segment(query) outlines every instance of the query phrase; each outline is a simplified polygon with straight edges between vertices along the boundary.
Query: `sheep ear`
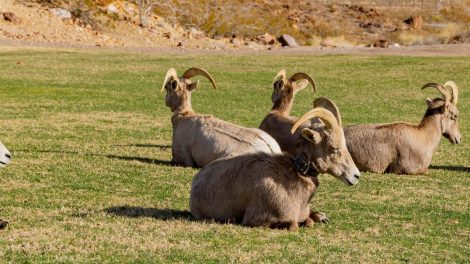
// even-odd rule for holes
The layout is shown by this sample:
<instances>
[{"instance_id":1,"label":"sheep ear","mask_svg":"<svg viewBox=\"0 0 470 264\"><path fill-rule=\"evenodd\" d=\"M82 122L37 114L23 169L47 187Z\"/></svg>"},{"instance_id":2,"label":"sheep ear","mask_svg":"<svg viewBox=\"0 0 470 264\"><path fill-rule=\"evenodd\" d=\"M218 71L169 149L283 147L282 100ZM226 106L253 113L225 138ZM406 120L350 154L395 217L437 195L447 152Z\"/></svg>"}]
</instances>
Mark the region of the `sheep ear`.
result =
<instances>
[{"instance_id":1,"label":"sheep ear","mask_svg":"<svg viewBox=\"0 0 470 264\"><path fill-rule=\"evenodd\" d=\"M432 99L428 97L426 100L426 102L429 108L430 107L431 107L433 103L433 100Z\"/></svg>"},{"instance_id":2,"label":"sheep ear","mask_svg":"<svg viewBox=\"0 0 470 264\"><path fill-rule=\"evenodd\" d=\"M293 84L294 90L298 92L298 91L302 90L307 87L309 83L308 80L303 80L299 82L294 82Z\"/></svg>"},{"instance_id":3,"label":"sheep ear","mask_svg":"<svg viewBox=\"0 0 470 264\"><path fill-rule=\"evenodd\" d=\"M173 79L173 80L168 81L170 82L170 84L171 90L176 91L178 88L178 83L177 81Z\"/></svg>"},{"instance_id":4,"label":"sheep ear","mask_svg":"<svg viewBox=\"0 0 470 264\"><path fill-rule=\"evenodd\" d=\"M284 81L282 79L281 77L281 79L275 82L273 86L274 90L276 90L282 88L284 85Z\"/></svg>"},{"instance_id":5,"label":"sheep ear","mask_svg":"<svg viewBox=\"0 0 470 264\"><path fill-rule=\"evenodd\" d=\"M304 128L301 133L302 137L315 144L317 144L321 142L321 136L319 132L312 130L308 128Z\"/></svg>"},{"instance_id":6,"label":"sheep ear","mask_svg":"<svg viewBox=\"0 0 470 264\"><path fill-rule=\"evenodd\" d=\"M191 91L195 90L198 86L199 82L199 79L197 82L189 84L188 86L188 90Z\"/></svg>"}]
</instances>

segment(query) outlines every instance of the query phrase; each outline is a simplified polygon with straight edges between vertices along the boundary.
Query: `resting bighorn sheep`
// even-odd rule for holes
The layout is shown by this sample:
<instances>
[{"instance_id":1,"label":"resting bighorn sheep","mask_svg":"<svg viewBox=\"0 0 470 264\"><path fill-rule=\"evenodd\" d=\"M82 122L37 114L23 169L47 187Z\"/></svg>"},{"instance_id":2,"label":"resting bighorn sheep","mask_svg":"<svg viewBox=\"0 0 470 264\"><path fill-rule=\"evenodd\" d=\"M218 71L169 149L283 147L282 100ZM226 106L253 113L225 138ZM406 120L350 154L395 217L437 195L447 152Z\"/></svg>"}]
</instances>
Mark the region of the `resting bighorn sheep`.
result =
<instances>
[{"instance_id":1,"label":"resting bighorn sheep","mask_svg":"<svg viewBox=\"0 0 470 264\"><path fill-rule=\"evenodd\" d=\"M11 161L11 155L10 153L2 143L0 141L0 168L6 167ZM1 219L0 220L0 230L6 228L8 224L8 222Z\"/></svg>"},{"instance_id":2,"label":"resting bighorn sheep","mask_svg":"<svg viewBox=\"0 0 470 264\"><path fill-rule=\"evenodd\" d=\"M327 222L328 218L322 213L310 211L309 203L319 184L317 177L319 173L328 173L349 185L357 184L360 173L347 150L343 132L338 122L330 111L322 108L314 108L302 116L291 128L291 133L295 133L301 125L312 118L317 118L324 122L323 126L312 126L308 128L301 128L301 136L296 143L294 156L287 153L277 154L257 153L222 159L216 161L208 165L198 172L193 179L190 197L190 210L195 219L213 219L217 221L240 223L247 226L262 226L276 228L286 228L297 231L299 223L303 223L307 226L312 226L314 221Z\"/></svg>"},{"instance_id":3,"label":"resting bighorn sheep","mask_svg":"<svg viewBox=\"0 0 470 264\"><path fill-rule=\"evenodd\" d=\"M424 89L429 87L436 88L442 94L443 98L437 98L433 100L429 98L426 100L428 107L426 112L420 123L416 125L405 123L400 123L360 125L345 127L344 131L348 148L355 163L360 170L381 173L386 172L400 174L422 174L427 173L432 157L440 141L441 135L449 139L451 143L458 144L461 140L461 135L459 131L457 118L459 114L456 106L458 101L458 88L454 82L448 81L443 86L435 83L427 83L421 88ZM450 89L451 95L446 88Z\"/></svg>"},{"instance_id":4,"label":"resting bighorn sheep","mask_svg":"<svg viewBox=\"0 0 470 264\"><path fill-rule=\"evenodd\" d=\"M316 85L314 80L307 74L300 72L296 73L289 78L287 78L285 70L281 70L274 79L272 98L273 105L271 110L261 123L259 128L272 136L278 143L282 150L293 154L295 142L300 136L300 129L294 134L290 133L292 126L297 120L297 118L290 115L295 95L310 83L313 87L313 91L316 92ZM310 123L308 121L301 127L308 127ZM301 82L296 82L301 80Z\"/></svg>"},{"instance_id":5,"label":"resting bighorn sheep","mask_svg":"<svg viewBox=\"0 0 470 264\"><path fill-rule=\"evenodd\" d=\"M0 141L0 168L5 167L11 162L11 155L10 153L2 143Z\"/></svg>"},{"instance_id":6,"label":"resting bighorn sheep","mask_svg":"<svg viewBox=\"0 0 470 264\"><path fill-rule=\"evenodd\" d=\"M208 78L214 88L216 89L215 81L207 71L197 68L190 68L179 78L174 68L170 68L167 73L163 83L162 92L166 89L166 105L170 107L173 114L172 118L173 134L172 153L173 157L172 162L180 165L196 167L202 167L215 160L224 157L235 156L243 154L259 152L274 153L281 153L281 149L275 140L262 130L254 128L248 128L226 122L211 116L196 114L191 107L191 92L197 88L198 82L193 83L191 78L198 75Z\"/></svg>"}]
</instances>

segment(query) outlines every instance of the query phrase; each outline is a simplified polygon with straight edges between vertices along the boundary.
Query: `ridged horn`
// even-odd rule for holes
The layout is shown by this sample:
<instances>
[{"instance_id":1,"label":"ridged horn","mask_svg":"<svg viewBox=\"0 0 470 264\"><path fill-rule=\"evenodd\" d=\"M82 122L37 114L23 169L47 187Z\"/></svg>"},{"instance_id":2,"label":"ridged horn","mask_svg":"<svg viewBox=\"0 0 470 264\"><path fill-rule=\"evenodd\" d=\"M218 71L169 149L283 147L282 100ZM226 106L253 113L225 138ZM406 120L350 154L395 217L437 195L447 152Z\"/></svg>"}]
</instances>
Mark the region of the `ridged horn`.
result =
<instances>
[{"instance_id":1,"label":"ridged horn","mask_svg":"<svg viewBox=\"0 0 470 264\"><path fill-rule=\"evenodd\" d=\"M455 105L457 105L458 99L458 88L456 84L452 81L447 81L444 85L444 87L449 88L452 93L451 102Z\"/></svg>"},{"instance_id":2,"label":"ridged horn","mask_svg":"<svg viewBox=\"0 0 470 264\"><path fill-rule=\"evenodd\" d=\"M317 91L316 88L316 84L313 78L311 77L307 74L302 72L298 72L291 76L290 79L292 81L296 81L305 79L306 80L312 85L314 93L318 92Z\"/></svg>"},{"instance_id":3,"label":"ridged horn","mask_svg":"<svg viewBox=\"0 0 470 264\"><path fill-rule=\"evenodd\" d=\"M298 119L291 129L291 133L294 134L299 127L305 122L311 119L316 117L320 119L324 122L326 127L332 129L334 132L336 136L337 142L341 142L341 129L338 125L337 121L334 115L329 111L323 108L314 108L308 112Z\"/></svg>"},{"instance_id":4,"label":"ridged horn","mask_svg":"<svg viewBox=\"0 0 470 264\"><path fill-rule=\"evenodd\" d=\"M436 88L442 94L444 98L443 99L447 102L445 103L449 102L451 97L448 90L443 87L442 85L435 83L427 83L420 89L424 90L423 89L431 87L432 88Z\"/></svg>"},{"instance_id":5,"label":"ridged horn","mask_svg":"<svg viewBox=\"0 0 470 264\"><path fill-rule=\"evenodd\" d=\"M169 81L170 77L171 77L179 83L179 78L177 76L176 70L174 68L170 68L167 72L165 76L161 90L162 94L164 92L166 83Z\"/></svg>"},{"instance_id":6,"label":"ridged horn","mask_svg":"<svg viewBox=\"0 0 470 264\"><path fill-rule=\"evenodd\" d=\"M207 71L200 68L189 68L183 75L182 77L189 79L195 76L200 75L206 77L211 83L214 89L217 89L216 86L214 79L212 77Z\"/></svg>"},{"instance_id":7,"label":"ridged horn","mask_svg":"<svg viewBox=\"0 0 470 264\"><path fill-rule=\"evenodd\" d=\"M277 74L273 81L273 84L277 81L279 77L282 77L283 80L286 80L287 78L285 69L281 69Z\"/></svg>"},{"instance_id":8,"label":"ridged horn","mask_svg":"<svg viewBox=\"0 0 470 264\"><path fill-rule=\"evenodd\" d=\"M320 107L325 109L331 112L335 117L340 128L342 127L342 125L341 116L338 108L334 102L327 98L323 97L320 97L315 100L314 100L313 104L314 108Z\"/></svg>"}]
</instances>

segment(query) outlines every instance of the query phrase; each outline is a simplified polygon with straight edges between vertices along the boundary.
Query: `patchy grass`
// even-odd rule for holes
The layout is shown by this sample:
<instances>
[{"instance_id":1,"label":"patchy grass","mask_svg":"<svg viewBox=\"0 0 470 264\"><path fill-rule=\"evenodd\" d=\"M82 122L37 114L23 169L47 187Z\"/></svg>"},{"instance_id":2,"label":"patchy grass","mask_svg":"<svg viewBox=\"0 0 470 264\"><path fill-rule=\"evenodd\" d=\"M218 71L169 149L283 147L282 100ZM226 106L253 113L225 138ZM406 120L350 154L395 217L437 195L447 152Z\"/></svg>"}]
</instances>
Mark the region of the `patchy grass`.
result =
<instances>
[{"instance_id":1,"label":"patchy grass","mask_svg":"<svg viewBox=\"0 0 470 264\"><path fill-rule=\"evenodd\" d=\"M0 171L0 217L11 224L0 232L0 260L13 263L36 262L76 263L89 262L198 262L315 262L464 263L470 258L470 145L466 136L470 134L469 111L470 61L466 58L373 57L359 56L188 56L167 57L163 55L10 49L0 52L0 94L2 107L0 138L12 152L14 161L9 167ZM171 132L170 113L159 90L166 70L173 66L181 73L190 66L203 66L213 75L220 89L213 91L205 78L193 96L193 106L197 111L247 126L257 126L270 108L271 81L280 68L285 68L290 75L299 70L309 73L318 81L319 91L315 97L308 88L297 96L294 112L297 116L307 111L316 96L325 96L334 100L340 108L345 125L361 123L403 120L417 123L425 112L425 97L438 95L435 91L420 91L421 85L430 81L442 83L452 78L460 87L460 123L463 140L462 145L451 145L443 139L434 157L429 176L397 176L365 173L357 187L348 187L327 175L319 176L322 184L312 203L313 208L326 212L332 221L326 225L319 225L293 233L283 230L243 227L235 225L193 221L187 211L191 180L197 169L168 166L171 158Z\"/></svg>"}]
</instances>

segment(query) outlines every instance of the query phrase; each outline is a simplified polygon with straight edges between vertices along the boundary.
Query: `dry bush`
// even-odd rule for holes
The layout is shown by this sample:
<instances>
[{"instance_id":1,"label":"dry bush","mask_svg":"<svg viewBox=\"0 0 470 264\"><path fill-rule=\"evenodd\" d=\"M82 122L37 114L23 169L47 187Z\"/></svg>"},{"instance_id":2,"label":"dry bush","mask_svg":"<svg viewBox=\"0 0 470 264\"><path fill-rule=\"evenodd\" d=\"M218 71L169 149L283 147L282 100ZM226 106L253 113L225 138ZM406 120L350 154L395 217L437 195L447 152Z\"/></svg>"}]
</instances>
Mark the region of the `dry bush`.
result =
<instances>
[{"instance_id":1,"label":"dry bush","mask_svg":"<svg viewBox=\"0 0 470 264\"><path fill-rule=\"evenodd\" d=\"M86 0L89 1L89 4L95 4L99 6L106 6L110 4L116 0Z\"/></svg>"},{"instance_id":2,"label":"dry bush","mask_svg":"<svg viewBox=\"0 0 470 264\"><path fill-rule=\"evenodd\" d=\"M166 18L170 23L182 25L187 28L194 27L203 31L211 37L236 35L242 37L253 37L267 32L276 35L287 33L302 40L307 38L299 30L294 28L291 21L288 20L286 16L273 14L272 10L270 10L270 4L258 1L236 0L202 0L198 1L184 0L169 0L160 4L156 11L160 15Z\"/></svg>"},{"instance_id":3,"label":"dry bush","mask_svg":"<svg viewBox=\"0 0 470 264\"><path fill-rule=\"evenodd\" d=\"M135 0L133 1L137 6L139 14L139 25L142 27L146 27L148 23L148 20L150 16L156 7L162 5L156 0Z\"/></svg>"}]
</instances>

